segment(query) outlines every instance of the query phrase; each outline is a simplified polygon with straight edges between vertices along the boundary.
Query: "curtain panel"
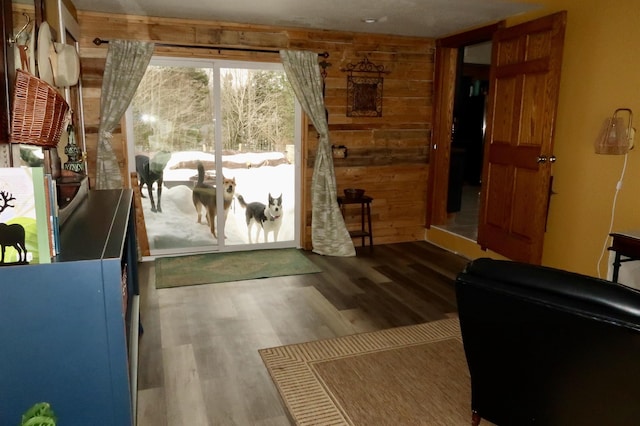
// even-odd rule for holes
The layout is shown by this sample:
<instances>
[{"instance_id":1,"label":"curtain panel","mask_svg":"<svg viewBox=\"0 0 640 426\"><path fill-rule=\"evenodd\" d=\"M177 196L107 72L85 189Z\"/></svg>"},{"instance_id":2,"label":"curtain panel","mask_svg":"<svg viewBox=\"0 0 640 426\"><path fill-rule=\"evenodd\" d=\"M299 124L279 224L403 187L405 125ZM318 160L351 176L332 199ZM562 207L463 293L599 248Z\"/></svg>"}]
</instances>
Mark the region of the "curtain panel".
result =
<instances>
[{"instance_id":1,"label":"curtain panel","mask_svg":"<svg viewBox=\"0 0 640 426\"><path fill-rule=\"evenodd\" d=\"M337 202L337 188L329 135L327 117L322 90L322 79L319 66L317 53L306 51L298 51L282 50L280 53L287 77L301 106L312 122L319 134L319 143L313 171L311 191L312 205L312 219L311 230L313 251L321 255L344 256L355 256L355 249Z\"/></svg>"},{"instance_id":2,"label":"curtain panel","mask_svg":"<svg viewBox=\"0 0 640 426\"><path fill-rule=\"evenodd\" d=\"M98 136L96 182L96 189L115 189L123 187L122 177L117 159L111 143L112 131L116 128L129 105L146 70L154 50L154 44L149 42L122 40L110 40L107 55L102 87L100 109L100 122Z\"/></svg>"}]
</instances>

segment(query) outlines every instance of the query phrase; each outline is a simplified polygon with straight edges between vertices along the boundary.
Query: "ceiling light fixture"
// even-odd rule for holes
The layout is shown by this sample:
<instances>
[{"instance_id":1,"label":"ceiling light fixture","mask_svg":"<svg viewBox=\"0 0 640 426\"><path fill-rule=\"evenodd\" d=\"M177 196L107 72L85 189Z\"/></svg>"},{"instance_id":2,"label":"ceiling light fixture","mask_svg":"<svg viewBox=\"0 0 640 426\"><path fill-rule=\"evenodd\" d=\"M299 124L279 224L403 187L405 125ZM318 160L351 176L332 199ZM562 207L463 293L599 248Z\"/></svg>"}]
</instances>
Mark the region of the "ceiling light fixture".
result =
<instances>
[{"instance_id":1,"label":"ceiling light fixture","mask_svg":"<svg viewBox=\"0 0 640 426\"><path fill-rule=\"evenodd\" d=\"M364 18L363 17L362 22L369 24L372 24L377 22L377 19L375 18Z\"/></svg>"}]
</instances>

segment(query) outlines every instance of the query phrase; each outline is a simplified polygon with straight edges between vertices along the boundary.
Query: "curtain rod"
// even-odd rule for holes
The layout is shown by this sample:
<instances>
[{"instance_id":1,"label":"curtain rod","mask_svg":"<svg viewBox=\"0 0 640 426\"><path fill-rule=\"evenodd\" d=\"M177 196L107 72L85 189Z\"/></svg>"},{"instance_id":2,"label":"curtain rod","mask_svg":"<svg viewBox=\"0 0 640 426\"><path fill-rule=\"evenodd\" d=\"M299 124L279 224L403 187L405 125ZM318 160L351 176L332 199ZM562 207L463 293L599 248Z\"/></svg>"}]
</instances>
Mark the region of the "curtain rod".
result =
<instances>
[{"instance_id":1,"label":"curtain rod","mask_svg":"<svg viewBox=\"0 0 640 426\"><path fill-rule=\"evenodd\" d=\"M280 53L276 50L261 49L245 48L223 47L218 46L196 45L183 44L171 43L155 43L156 46L167 47L192 48L215 50L242 51L246 52L269 53ZM108 44L110 40L99 39L101 38L96 38L92 41L95 45L99 46L102 44ZM318 57L328 58L330 54L326 51L322 53L318 53Z\"/></svg>"}]
</instances>

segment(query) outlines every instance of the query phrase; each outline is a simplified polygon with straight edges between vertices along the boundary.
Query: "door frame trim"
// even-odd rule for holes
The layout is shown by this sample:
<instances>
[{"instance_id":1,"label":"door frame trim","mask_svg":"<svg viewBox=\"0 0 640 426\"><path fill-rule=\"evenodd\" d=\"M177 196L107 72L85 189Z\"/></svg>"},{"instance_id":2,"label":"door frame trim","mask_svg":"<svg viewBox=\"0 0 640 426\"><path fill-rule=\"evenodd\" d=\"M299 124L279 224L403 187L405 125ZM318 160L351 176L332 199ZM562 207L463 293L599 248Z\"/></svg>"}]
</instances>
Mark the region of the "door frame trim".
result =
<instances>
[{"instance_id":1,"label":"door frame trim","mask_svg":"<svg viewBox=\"0 0 640 426\"><path fill-rule=\"evenodd\" d=\"M429 172L427 190L427 200L425 224L426 228L446 223L447 217L446 207L447 203L448 185L451 144L451 128L452 128L458 54L460 48L467 45L491 41L495 32L507 25L505 20L496 23L436 40L434 90L433 122L429 161Z\"/></svg>"}]
</instances>

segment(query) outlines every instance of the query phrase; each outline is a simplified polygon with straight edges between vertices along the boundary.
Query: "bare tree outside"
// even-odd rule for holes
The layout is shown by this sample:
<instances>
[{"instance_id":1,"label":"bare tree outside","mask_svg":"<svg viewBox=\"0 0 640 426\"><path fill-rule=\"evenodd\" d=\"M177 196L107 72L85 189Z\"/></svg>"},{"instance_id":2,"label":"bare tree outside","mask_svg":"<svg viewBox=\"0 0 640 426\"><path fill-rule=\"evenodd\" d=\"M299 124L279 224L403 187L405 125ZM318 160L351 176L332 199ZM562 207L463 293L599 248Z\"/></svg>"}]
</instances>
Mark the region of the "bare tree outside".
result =
<instances>
[{"instance_id":1,"label":"bare tree outside","mask_svg":"<svg viewBox=\"0 0 640 426\"><path fill-rule=\"evenodd\" d=\"M169 151L202 150L204 146L213 151L213 132L202 131L213 123L212 82L212 70L188 67L171 67L149 66L132 102L134 118L134 133L137 151L145 152L165 150Z\"/></svg>"},{"instance_id":2,"label":"bare tree outside","mask_svg":"<svg viewBox=\"0 0 640 426\"><path fill-rule=\"evenodd\" d=\"M193 150L207 152L214 152L215 124L213 98L213 71L206 68L150 66L141 82L132 104L134 117L134 133L137 152L148 152L164 150L173 152ZM294 95L283 71L275 71L226 68L221 70L222 142L224 151L259 152L277 151L284 152L286 145L294 143Z\"/></svg>"},{"instance_id":3,"label":"bare tree outside","mask_svg":"<svg viewBox=\"0 0 640 426\"><path fill-rule=\"evenodd\" d=\"M293 125L294 121L294 94L283 72L260 70L230 69L223 69L221 73L222 85L222 111L224 124L223 131L223 144L225 149L243 151L261 152L272 151L284 151L285 145L293 143L294 133Z\"/></svg>"}]
</instances>

